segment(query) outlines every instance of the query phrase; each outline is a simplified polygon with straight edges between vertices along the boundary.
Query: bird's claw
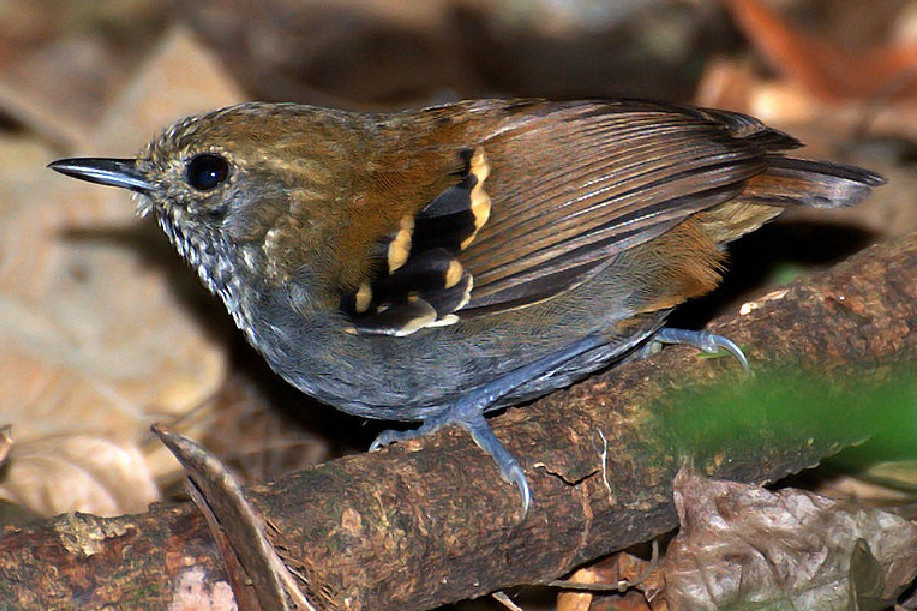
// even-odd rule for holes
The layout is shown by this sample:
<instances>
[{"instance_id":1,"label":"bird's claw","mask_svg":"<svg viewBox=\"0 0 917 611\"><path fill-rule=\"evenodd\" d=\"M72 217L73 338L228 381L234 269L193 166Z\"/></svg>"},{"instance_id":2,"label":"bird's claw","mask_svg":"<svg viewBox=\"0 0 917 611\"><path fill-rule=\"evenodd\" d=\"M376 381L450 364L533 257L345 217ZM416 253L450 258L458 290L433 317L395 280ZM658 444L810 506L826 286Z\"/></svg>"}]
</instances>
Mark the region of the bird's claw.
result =
<instances>
[{"instance_id":1,"label":"bird's claw","mask_svg":"<svg viewBox=\"0 0 917 611\"><path fill-rule=\"evenodd\" d=\"M706 353L715 353L723 349L727 351L737 359L746 373L750 373L750 366L741 348L731 340L723 336L703 331L669 328L662 328L652 338L649 345L644 350L643 355L647 356L653 353L654 348L660 344L679 344L692 346Z\"/></svg>"}]
</instances>

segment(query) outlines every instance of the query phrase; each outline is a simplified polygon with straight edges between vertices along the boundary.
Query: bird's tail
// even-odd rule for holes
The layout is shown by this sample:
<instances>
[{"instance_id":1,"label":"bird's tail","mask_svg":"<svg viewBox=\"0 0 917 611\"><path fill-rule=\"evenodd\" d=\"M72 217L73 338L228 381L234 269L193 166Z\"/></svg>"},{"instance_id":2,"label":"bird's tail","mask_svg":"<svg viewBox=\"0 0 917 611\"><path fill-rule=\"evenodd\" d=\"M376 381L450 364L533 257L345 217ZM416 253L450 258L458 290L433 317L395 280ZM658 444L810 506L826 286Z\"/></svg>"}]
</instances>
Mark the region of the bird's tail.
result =
<instances>
[{"instance_id":1,"label":"bird's tail","mask_svg":"<svg viewBox=\"0 0 917 611\"><path fill-rule=\"evenodd\" d=\"M785 157L779 154L768 155L768 170L749 180L740 198L763 205L789 206L798 205L819 208L832 208L853 206L866 198L872 188L885 183L885 179L877 174L855 166L824 161L816 161Z\"/></svg>"},{"instance_id":2,"label":"bird's tail","mask_svg":"<svg viewBox=\"0 0 917 611\"><path fill-rule=\"evenodd\" d=\"M758 228L791 206L805 206L819 208L837 208L855 205L867 197L872 188L885 183L885 179L877 174L855 166L823 161L815 161L786 157L776 153L768 156L768 169L748 180L742 193L734 199L700 213L695 217L717 243L726 243Z\"/></svg>"}]
</instances>

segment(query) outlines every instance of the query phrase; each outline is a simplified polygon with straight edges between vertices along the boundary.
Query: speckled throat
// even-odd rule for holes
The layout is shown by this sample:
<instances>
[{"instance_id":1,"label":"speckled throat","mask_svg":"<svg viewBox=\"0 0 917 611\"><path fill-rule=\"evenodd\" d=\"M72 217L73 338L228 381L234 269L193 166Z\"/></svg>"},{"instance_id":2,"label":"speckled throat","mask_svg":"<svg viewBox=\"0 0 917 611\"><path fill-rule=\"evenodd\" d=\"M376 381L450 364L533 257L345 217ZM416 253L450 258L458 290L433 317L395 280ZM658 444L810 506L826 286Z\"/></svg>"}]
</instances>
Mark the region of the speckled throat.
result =
<instances>
[{"instance_id":1,"label":"speckled throat","mask_svg":"<svg viewBox=\"0 0 917 611\"><path fill-rule=\"evenodd\" d=\"M242 290L231 252L237 248L217 232L212 230L207 230L208 235L204 238L192 234L183 230L182 226L169 212L157 212L157 217L160 227L179 253L197 272L201 280L211 293L220 297L239 328L245 331L247 335L251 335L250 322L241 305L241 296Z\"/></svg>"}]
</instances>

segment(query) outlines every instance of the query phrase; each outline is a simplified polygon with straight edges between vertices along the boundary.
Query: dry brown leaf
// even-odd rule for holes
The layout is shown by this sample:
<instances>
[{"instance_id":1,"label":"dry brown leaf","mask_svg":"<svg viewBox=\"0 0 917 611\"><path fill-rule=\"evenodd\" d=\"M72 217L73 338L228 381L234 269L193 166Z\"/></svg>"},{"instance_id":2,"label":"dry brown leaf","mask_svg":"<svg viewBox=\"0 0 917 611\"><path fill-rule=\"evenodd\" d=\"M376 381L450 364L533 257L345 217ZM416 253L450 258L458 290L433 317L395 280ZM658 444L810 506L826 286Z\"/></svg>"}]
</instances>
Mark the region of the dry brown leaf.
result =
<instances>
[{"instance_id":1,"label":"dry brown leaf","mask_svg":"<svg viewBox=\"0 0 917 611\"><path fill-rule=\"evenodd\" d=\"M595 595L591 592L571 591L563 591L558 594L556 607L557 611L589 611ZM592 567L586 567L576 571L570 578L570 581L578 583L589 584L601 583L601 574Z\"/></svg>"},{"instance_id":2,"label":"dry brown leaf","mask_svg":"<svg viewBox=\"0 0 917 611\"><path fill-rule=\"evenodd\" d=\"M105 436L94 437L66 434L59 437L45 436L34 441L14 444L7 475L0 489L0 493L7 499L30 508L39 508L46 515L73 511L73 507L92 507L94 513L105 515L146 512L148 502L157 498L157 487L144 455L134 440L119 441Z\"/></svg>"},{"instance_id":3,"label":"dry brown leaf","mask_svg":"<svg viewBox=\"0 0 917 611\"><path fill-rule=\"evenodd\" d=\"M182 422L178 429L186 431L204 415L188 416L214 393L225 375L224 343L189 312L168 272L143 249L138 227L157 234L155 227L138 225L128 196L120 191L83 185L56 176L44 168L54 154L33 143L1 142L0 185L0 401L3 422L12 424L16 442L8 471L0 484L0 496L27 504L37 514L76 510L105 515L133 511L158 497L151 480L177 473L177 466L157 444L143 449L151 421ZM124 89L124 96L108 111L89 149L77 153L99 156L132 156L158 129L182 116L236 102L244 97L220 71L219 63L183 29L173 31ZM128 500L121 492L132 489L136 496ZM160 244L159 235L149 243Z\"/></svg>"},{"instance_id":4,"label":"dry brown leaf","mask_svg":"<svg viewBox=\"0 0 917 611\"><path fill-rule=\"evenodd\" d=\"M630 551L625 550L604 558L587 567L578 570L570 577L569 582L599 586L594 591L588 590L581 591L575 590L561 591L557 597L557 611L569 611L607 609L642 609L659 608L659 604L662 599L659 594L664 591L664 580L656 552L651 559L645 559ZM620 588L618 592L608 593L611 585Z\"/></svg>"},{"instance_id":5,"label":"dry brown leaf","mask_svg":"<svg viewBox=\"0 0 917 611\"><path fill-rule=\"evenodd\" d=\"M809 492L791 489L772 492L759 487L700 477L684 468L673 483L681 530L668 548L665 561L666 599L671 609L713 609L731 605L766 605L798 609L831 608L872 608L879 600L892 601L917 575L917 524L889 512L873 508L861 508Z\"/></svg>"}]
</instances>

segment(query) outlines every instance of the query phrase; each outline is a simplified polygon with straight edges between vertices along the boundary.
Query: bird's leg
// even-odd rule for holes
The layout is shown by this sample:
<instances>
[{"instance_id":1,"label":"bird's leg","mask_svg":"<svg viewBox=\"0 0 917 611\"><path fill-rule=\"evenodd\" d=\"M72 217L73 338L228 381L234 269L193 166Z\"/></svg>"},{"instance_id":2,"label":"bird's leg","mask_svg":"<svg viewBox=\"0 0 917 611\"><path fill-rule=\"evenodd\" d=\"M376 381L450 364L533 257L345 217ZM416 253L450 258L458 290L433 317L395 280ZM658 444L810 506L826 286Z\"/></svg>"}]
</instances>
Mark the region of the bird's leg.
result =
<instances>
[{"instance_id":1,"label":"bird's leg","mask_svg":"<svg viewBox=\"0 0 917 611\"><path fill-rule=\"evenodd\" d=\"M665 327L660 329L649 341L643 349L641 356L648 356L658 351L663 344L679 344L691 346L708 353L715 353L724 349L733 355L739 362L747 374L750 370L750 366L742 350L733 342L726 337L703 331L669 328Z\"/></svg>"},{"instance_id":2,"label":"bird's leg","mask_svg":"<svg viewBox=\"0 0 917 611\"><path fill-rule=\"evenodd\" d=\"M599 333L582 339L563 350L550 354L475 389L433 416L428 417L418 429L406 431L383 431L370 447L371 452L393 442L408 440L432 433L449 424L458 424L470 432L475 443L491 456L499 467L504 480L517 486L520 493L524 518L531 503L531 492L525 476L518 461L503 445L495 435L484 417L485 411L498 400L516 388L559 367L578 355L601 345L607 341Z\"/></svg>"}]
</instances>

